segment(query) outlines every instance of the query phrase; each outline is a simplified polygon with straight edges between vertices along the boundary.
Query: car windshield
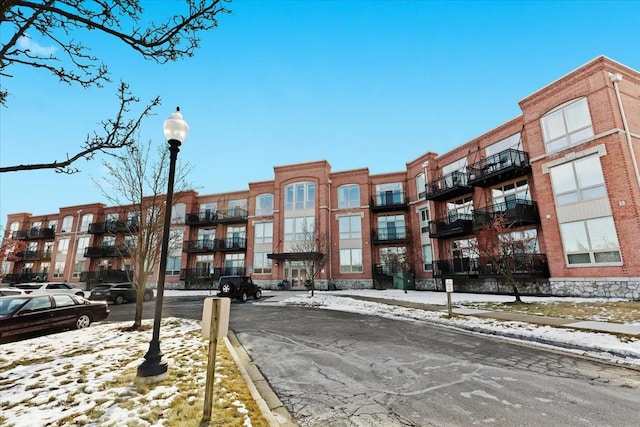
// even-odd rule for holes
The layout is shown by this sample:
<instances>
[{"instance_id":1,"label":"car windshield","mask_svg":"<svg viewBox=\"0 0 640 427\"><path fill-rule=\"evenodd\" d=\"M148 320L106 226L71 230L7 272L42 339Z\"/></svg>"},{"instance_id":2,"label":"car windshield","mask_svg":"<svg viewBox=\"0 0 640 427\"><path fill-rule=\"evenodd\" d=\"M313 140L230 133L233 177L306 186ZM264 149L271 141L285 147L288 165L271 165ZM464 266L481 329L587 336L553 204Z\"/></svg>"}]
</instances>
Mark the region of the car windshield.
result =
<instances>
[{"instance_id":1,"label":"car windshield","mask_svg":"<svg viewBox=\"0 0 640 427\"><path fill-rule=\"evenodd\" d=\"M0 315L6 315L11 314L15 312L28 301L31 299L27 297L2 297L0 300Z\"/></svg>"}]
</instances>

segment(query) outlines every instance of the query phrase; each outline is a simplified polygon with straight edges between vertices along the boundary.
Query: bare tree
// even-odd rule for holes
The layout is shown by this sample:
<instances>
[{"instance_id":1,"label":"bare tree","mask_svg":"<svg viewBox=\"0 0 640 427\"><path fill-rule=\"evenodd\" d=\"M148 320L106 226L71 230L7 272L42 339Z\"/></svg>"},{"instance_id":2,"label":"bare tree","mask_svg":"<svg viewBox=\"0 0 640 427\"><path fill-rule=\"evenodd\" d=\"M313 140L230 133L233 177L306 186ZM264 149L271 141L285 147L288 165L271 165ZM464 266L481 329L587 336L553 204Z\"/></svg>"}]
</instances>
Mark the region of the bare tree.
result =
<instances>
[{"instance_id":1,"label":"bare tree","mask_svg":"<svg viewBox=\"0 0 640 427\"><path fill-rule=\"evenodd\" d=\"M27 247L26 242L22 240L17 240L10 238L4 238L0 246L0 277L7 273L2 269L4 261L14 262L18 262L22 261L25 252Z\"/></svg>"},{"instance_id":2,"label":"bare tree","mask_svg":"<svg viewBox=\"0 0 640 427\"><path fill-rule=\"evenodd\" d=\"M166 17L162 23L157 24L157 17L152 12L145 14L145 10L137 1L125 0L45 0L38 2L19 0L0 0L0 21L3 35L0 41L0 104L6 106L9 93L6 83L20 67L28 67L49 72L63 83L79 85L84 88L101 87L110 82L108 66L92 53L91 49L78 40L82 40L84 34L99 34L106 39L115 40L127 46L147 60L152 60L161 64L192 56L200 43L199 33L218 27L217 15L230 12L221 0L183 0L184 13ZM64 160L32 164L1 167L0 172L9 172L39 169L52 169L64 173L75 173L77 169L69 166L81 158L91 159L96 152L107 152L132 145L132 137L142 120L159 102L159 98L154 99L135 120L124 118L131 104L139 101L129 93L128 86L122 82L119 90L120 106L115 119L103 121L104 135L90 134L81 148L74 154L67 153ZM152 7L161 3L148 2L147 6Z\"/></svg>"},{"instance_id":3,"label":"bare tree","mask_svg":"<svg viewBox=\"0 0 640 427\"><path fill-rule=\"evenodd\" d=\"M329 238L327 233L323 233L317 230L315 226L311 226L305 223L301 232L297 234L301 237L293 242L292 249L293 252L299 254L304 266L307 277L310 283L311 296L314 296L315 288L315 281L319 273L323 268L328 255L328 251L330 243Z\"/></svg>"},{"instance_id":4,"label":"bare tree","mask_svg":"<svg viewBox=\"0 0 640 427\"><path fill-rule=\"evenodd\" d=\"M471 249L479 255L479 266L490 266L493 272L500 274L511 287L517 303L522 302L518 288L518 282L514 274L521 268L527 268L536 254L536 236L523 230L514 231L503 214L497 213L477 233Z\"/></svg>"},{"instance_id":5,"label":"bare tree","mask_svg":"<svg viewBox=\"0 0 640 427\"><path fill-rule=\"evenodd\" d=\"M164 215L172 215L172 206L166 206L165 200L169 168L168 151L165 146L158 148L157 157L153 157L152 142L144 144L137 142L126 149L126 155L117 158L116 162L102 162L108 172L106 177L100 181L93 179L104 196L113 206L122 207L121 216L135 212L135 221L128 223L129 232L126 236L118 235L119 240L116 244L123 262L128 261L134 266L129 272L131 281L137 285L136 312L132 328L137 328L141 326L144 289L159 259L163 235ZM174 206L179 202L181 193L192 189L185 179L191 169L189 164L181 164L176 170L174 186L175 192L173 202ZM183 227L171 229L169 250L173 250L181 244Z\"/></svg>"}]
</instances>

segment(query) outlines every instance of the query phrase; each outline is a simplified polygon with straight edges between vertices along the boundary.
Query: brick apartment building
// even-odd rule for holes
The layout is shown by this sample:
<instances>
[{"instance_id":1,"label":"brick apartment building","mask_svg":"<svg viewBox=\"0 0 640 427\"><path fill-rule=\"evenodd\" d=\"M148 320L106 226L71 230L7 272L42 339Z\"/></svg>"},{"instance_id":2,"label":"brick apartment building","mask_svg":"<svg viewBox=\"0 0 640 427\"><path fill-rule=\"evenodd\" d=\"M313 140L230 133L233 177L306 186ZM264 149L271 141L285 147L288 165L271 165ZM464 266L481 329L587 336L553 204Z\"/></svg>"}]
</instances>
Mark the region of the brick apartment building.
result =
<instances>
[{"instance_id":1,"label":"brick apartment building","mask_svg":"<svg viewBox=\"0 0 640 427\"><path fill-rule=\"evenodd\" d=\"M640 153L640 73L602 55L519 101L521 115L442 155L429 151L406 163L406 171L372 175L367 168L333 172L327 160L274 167L274 180L248 183L248 190L219 194L200 195L195 192L182 194L172 213L173 227L183 231L183 246L169 254L166 283L169 288L209 287L221 274L248 274L265 288L304 289L307 276L299 243L307 230L317 229L316 239L325 241L315 287L325 290L330 282L340 288L378 288L406 286L417 289L441 290L444 278L453 278L456 291L510 292L501 274L478 253L478 231L497 217L505 218L509 234L526 241L514 272L521 293L536 294L640 298L640 176L637 157ZM113 247L135 229L137 213L97 203L60 208L58 212L43 215L9 214L4 237L26 241L26 252L4 263L4 283L39 279L75 283L91 288L96 282L123 280L128 266ZM403 268L391 268L389 259L404 259Z\"/></svg>"}]
</instances>

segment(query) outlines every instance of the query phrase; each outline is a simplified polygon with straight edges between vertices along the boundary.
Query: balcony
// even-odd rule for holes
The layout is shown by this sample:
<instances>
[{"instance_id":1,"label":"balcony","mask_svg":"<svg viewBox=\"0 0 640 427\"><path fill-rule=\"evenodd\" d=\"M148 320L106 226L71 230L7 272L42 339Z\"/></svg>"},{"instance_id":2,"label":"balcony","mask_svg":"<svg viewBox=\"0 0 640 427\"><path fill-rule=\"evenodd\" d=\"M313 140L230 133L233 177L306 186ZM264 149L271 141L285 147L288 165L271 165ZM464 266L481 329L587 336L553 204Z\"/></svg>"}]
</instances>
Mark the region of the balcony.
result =
<instances>
[{"instance_id":1,"label":"balcony","mask_svg":"<svg viewBox=\"0 0 640 427\"><path fill-rule=\"evenodd\" d=\"M130 219L126 221L114 220L110 220L103 222L98 222L89 224L88 231L89 234L101 234L134 233L139 230L139 223L137 219Z\"/></svg>"},{"instance_id":2,"label":"balcony","mask_svg":"<svg viewBox=\"0 0 640 427\"><path fill-rule=\"evenodd\" d=\"M246 238L235 238L222 239L203 239L184 242L183 247L183 252L192 253L207 253L233 251L242 251L246 250Z\"/></svg>"},{"instance_id":3,"label":"balcony","mask_svg":"<svg viewBox=\"0 0 640 427\"><path fill-rule=\"evenodd\" d=\"M500 216L504 217L506 227L516 227L532 225L539 225L540 221L537 203L533 201L524 199L516 199L514 200L475 210L473 227L477 230L489 225L493 223Z\"/></svg>"},{"instance_id":4,"label":"balcony","mask_svg":"<svg viewBox=\"0 0 640 427\"><path fill-rule=\"evenodd\" d=\"M378 212L400 210L404 210L408 209L408 201L405 192L399 191L386 191L377 193L376 195L371 197L370 206L370 211Z\"/></svg>"},{"instance_id":5,"label":"balcony","mask_svg":"<svg viewBox=\"0 0 640 427\"><path fill-rule=\"evenodd\" d=\"M469 185L485 188L490 187L504 181L527 175L531 172L528 153L513 149L508 149L501 152L483 159L469 167Z\"/></svg>"},{"instance_id":6,"label":"balcony","mask_svg":"<svg viewBox=\"0 0 640 427\"><path fill-rule=\"evenodd\" d=\"M468 183L468 173L460 171L455 171L426 185L426 200L443 201L472 192L473 188Z\"/></svg>"},{"instance_id":7,"label":"balcony","mask_svg":"<svg viewBox=\"0 0 640 427\"><path fill-rule=\"evenodd\" d=\"M85 282L89 284L101 283L118 282L126 282L130 280L126 271L121 270L117 270L105 269L106 270L88 271L84 271L80 273L80 281Z\"/></svg>"},{"instance_id":8,"label":"balcony","mask_svg":"<svg viewBox=\"0 0 640 427\"><path fill-rule=\"evenodd\" d=\"M12 232L12 240L26 240L49 239L54 239L55 235L55 230L52 228L32 228L28 230L20 230Z\"/></svg>"},{"instance_id":9,"label":"balcony","mask_svg":"<svg viewBox=\"0 0 640 427\"><path fill-rule=\"evenodd\" d=\"M119 257L128 254L131 249L125 245L118 246L116 245L107 245L105 246L99 246L89 247L85 248L84 257L89 258L98 258Z\"/></svg>"},{"instance_id":10,"label":"balcony","mask_svg":"<svg viewBox=\"0 0 640 427\"><path fill-rule=\"evenodd\" d=\"M472 213L468 214L463 214L455 212L451 212L447 217L429 221L429 238L445 238L457 237L472 234L473 232L474 216Z\"/></svg>"},{"instance_id":11,"label":"balcony","mask_svg":"<svg viewBox=\"0 0 640 427\"><path fill-rule=\"evenodd\" d=\"M42 251L44 250L37 251L27 250L25 253L24 260L27 261L46 260L50 260L52 256L52 252L50 251Z\"/></svg>"},{"instance_id":12,"label":"balcony","mask_svg":"<svg viewBox=\"0 0 640 427\"><path fill-rule=\"evenodd\" d=\"M410 242L410 238L405 226L398 226L394 227L387 227L377 228L372 230L372 244L406 243Z\"/></svg>"},{"instance_id":13,"label":"balcony","mask_svg":"<svg viewBox=\"0 0 640 427\"><path fill-rule=\"evenodd\" d=\"M511 260L506 257L500 256L493 258L459 258L444 260L438 260L433 262L433 273L434 277L467 277L490 278L499 278L503 276L499 269L509 262L514 261L514 267L512 272L514 279L519 280L542 278L549 278L549 273L546 254L519 254L514 256Z\"/></svg>"},{"instance_id":14,"label":"balcony","mask_svg":"<svg viewBox=\"0 0 640 427\"><path fill-rule=\"evenodd\" d=\"M237 207L228 210L206 211L202 211L198 213L192 213L187 215L185 222L188 225L196 227L203 226L210 226L219 224L248 223L248 213L246 209Z\"/></svg>"}]
</instances>

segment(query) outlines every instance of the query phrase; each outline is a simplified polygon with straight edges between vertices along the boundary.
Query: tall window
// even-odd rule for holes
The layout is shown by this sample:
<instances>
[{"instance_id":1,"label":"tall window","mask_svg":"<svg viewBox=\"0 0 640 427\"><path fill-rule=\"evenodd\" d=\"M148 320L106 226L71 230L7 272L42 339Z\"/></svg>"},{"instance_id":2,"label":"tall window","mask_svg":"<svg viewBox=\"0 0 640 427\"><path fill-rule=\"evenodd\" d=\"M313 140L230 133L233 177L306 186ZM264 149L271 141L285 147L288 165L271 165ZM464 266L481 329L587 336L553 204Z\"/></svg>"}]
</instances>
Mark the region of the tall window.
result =
<instances>
[{"instance_id":1,"label":"tall window","mask_svg":"<svg viewBox=\"0 0 640 427\"><path fill-rule=\"evenodd\" d=\"M171 218L171 222L175 224L182 223L186 222L185 221L186 213L186 206L184 203L180 203L173 206L172 207Z\"/></svg>"},{"instance_id":2,"label":"tall window","mask_svg":"<svg viewBox=\"0 0 640 427\"><path fill-rule=\"evenodd\" d=\"M515 200L531 200L529 190L528 179L508 183L492 189L492 194L493 202L499 210L511 209L511 208L515 207Z\"/></svg>"},{"instance_id":3,"label":"tall window","mask_svg":"<svg viewBox=\"0 0 640 427\"><path fill-rule=\"evenodd\" d=\"M428 208L423 208L418 211L421 233L428 233L429 231L428 223L429 221L429 213Z\"/></svg>"},{"instance_id":4,"label":"tall window","mask_svg":"<svg viewBox=\"0 0 640 427\"><path fill-rule=\"evenodd\" d=\"M378 238L382 240L387 240L402 239L406 238L406 233L405 220L404 216L400 214L401 215L387 215L378 217Z\"/></svg>"},{"instance_id":5,"label":"tall window","mask_svg":"<svg viewBox=\"0 0 640 427\"><path fill-rule=\"evenodd\" d=\"M362 235L361 226L361 216L357 215L353 215L349 216L345 216L339 217L339 233L340 239L361 239Z\"/></svg>"},{"instance_id":6,"label":"tall window","mask_svg":"<svg viewBox=\"0 0 640 427\"><path fill-rule=\"evenodd\" d=\"M256 215L272 215L274 208L274 194L263 194L256 197Z\"/></svg>"},{"instance_id":7,"label":"tall window","mask_svg":"<svg viewBox=\"0 0 640 427\"><path fill-rule=\"evenodd\" d=\"M168 276L179 276L180 274L180 270L181 256L169 256L167 259L166 271L165 275Z\"/></svg>"},{"instance_id":8,"label":"tall window","mask_svg":"<svg viewBox=\"0 0 640 427\"><path fill-rule=\"evenodd\" d=\"M50 220L48 223L48 227L54 231L55 232L57 228L58 222L57 218L56 220Z\"/></svg>"},{"instance_id":9,"label":"tall window","mask_svg":"<svg viewBox=\"0 0 640 427\"><path fill-rule=\"evenodd\" d=\"M55 278L62 278L64 274L65 264L64 260L60 262L55 262L53 274L54 279Z\"/></svg>"},{"instance_id":10,"label":"tall window","mask_svg":"<svg viewBox=\"0 0 640 427\"><path fill-rule=\"evenodd\" d=\"M267 253L254 252L254 257L253 274L271 274L272 270L272 260L267 257Z\"/></svg>"},{"instance_id":11,"label":"tall window","mask_svg":"<svg viewBox=\"0 0 640 427\"><path fill-rule=\"evenodd\" d=\"M285 210L295 210L306 209L315 207L315 184L310 182L304 182L287 185L285 188Z\"/></svg>"},{"instance_id":12,"label":"tall window","mask_svg":"<svg viewBox=\"0 0 640 427\"><path fill-rule=\"evenodd\" d=\"M568 264L573 265L579 265L609 263L617 263L621 262L621 258L618 241L613 219L611 216L564 223L560 225L561 233Z\"/></svg>"},{"instance_id":13,"label":"tall window","mask_svg":"<svg viewBox=\"0 0 640 427\"><path fill-rule=\"evenodd\" d=\"M423 271L426 271L425 272L433 270L433 266L432 261L433 263L432 254L432 248L431 244L423 244L422 247L422 251Z\"/></svg>"},{"instance_id":14,"label":"tall window","mask_svg":"<svg viewBox=\"0 0 640 427\"><path fill-rule=\"evenodd\" d=\"M273 243L273 222L264 222L260 223L255 223L255 244L268 243Z\"/></svg>"},{"instance_id":15,"label":"tall window","mask_svg":"<svg viewBox=\"0 0 640 427\"><path fill-rule=\"evenodd\" d=\"M60 231L63 233L67 233L72 231L73 217L71 216L65 216L62 222L62 226Z\"/></svg>"},{"instance_id":16,"label":"tall window","mask_svg":"<svg viewBox=\"0 0 640 427\"><path fill-rule=\"evenodd\" d=\"M244 274L244 253L234 253L230 254L225 254L225 274L238 275Z\"/></svg>"},{"instance_id":17,"label":"tall window","mask_svg":"<svg viewBox=\"0 0 640 427\"><path fill-rule=\"evenodd\" d=\"M315 217L311 216L303 217L285 218L284 227L284 233L285 241L300 241L304 240L307 234L313 232L315 229Z\"/></svg>"},{"instance_id":18,"label":"tall window","mask_svg":"<svg viewBox=\"0 0 640 427\"><path fill-rule=\"evenodd\" d=\"M358 248L353 249L340 249L340 273L363 273L362 249Z\"/></svg>"},{"instance_id":19,"label":"tall window","mask_svg":"<svg viewBox=\"0 0 640 427\"><path fill-rule=\"evenodd\" d=\"M598 155L593 155L554 167L549 170L551 177L552 185L558 206L582 201L606 197L606 192L602 170Z\"/></svg>"},{"instance_id":20,"label":"tall window","mask_svg":"<svg viewBox=\"0 0 640 427\"><path fill-rule=\"evenodd\" d=\"M420 173L416 176L415 180L416 186L416 194L418 195L418 199L424 199L426 194L426 180L425 175L424 173Z\"/></svg>"},{"instance_id":21,"label":"tall window","mask_svg":"<svg viewBox=\"0 0 640 427\"><path fill-rule=\"evenodd\" d=\"M467 219L465 220L473 219L473 200L471 196L469 196L453 201L447 202L447 209L449 221L453 222L459 219Z\"/></svg>"},{"instance_id":22,"label":"tall window","mask_svg":"<svg viewBox=\"0 0 640 427\"><path fill-rule=\"evenodd\" d=\"M58 240L58 245L57 254L62 255L66 255L68 251L69 247L70 239L68 238L62 238Z\"/></svg>"},{"instance_id":23,"label":"tall window","mask_svg":"<svg viewBox=\"0 0 640 427\"><path fill-rule=\"evenodd\" d=\"M360 196L359 185L355 184L349 184L338 187L338 207L342 209L349 208L356 208L360 206Z\"/></svg>"},{"instance_id":24,"label":"tall window","mask_svg":"<svg viewBox=\"0 0 640 427\"><path fill-rule=\"evenodd\" d=\"M93 222L93 214L89 213L82 216L80 230L84 232L88 231L89 225L89 224Z\"/></svg>"},{"instance_id":25,"label":"tall window","mask_svg":"<svg viewBox=\"0 0 640 427\"><path fill-rule=\"evenodd\" d=\"M512 148L516 149L520 147L521 138L521 134L517 133L495 143L490 145L485 148L485 154L487 157L504 151L508 149Z\"/></svg>"},{"instance_id":26,"label":"tall window","mask_svg":"<svg viewBox=\"0 0 640 427\"><path fill-rule=\"evenodd\" d=\"M586 98L582 98L577 100L566 103L556 108L541 118L541 124L547 152L555 151L580 142L594 135L590 115L588 104Z\"/></svg>"}]
</instances>

